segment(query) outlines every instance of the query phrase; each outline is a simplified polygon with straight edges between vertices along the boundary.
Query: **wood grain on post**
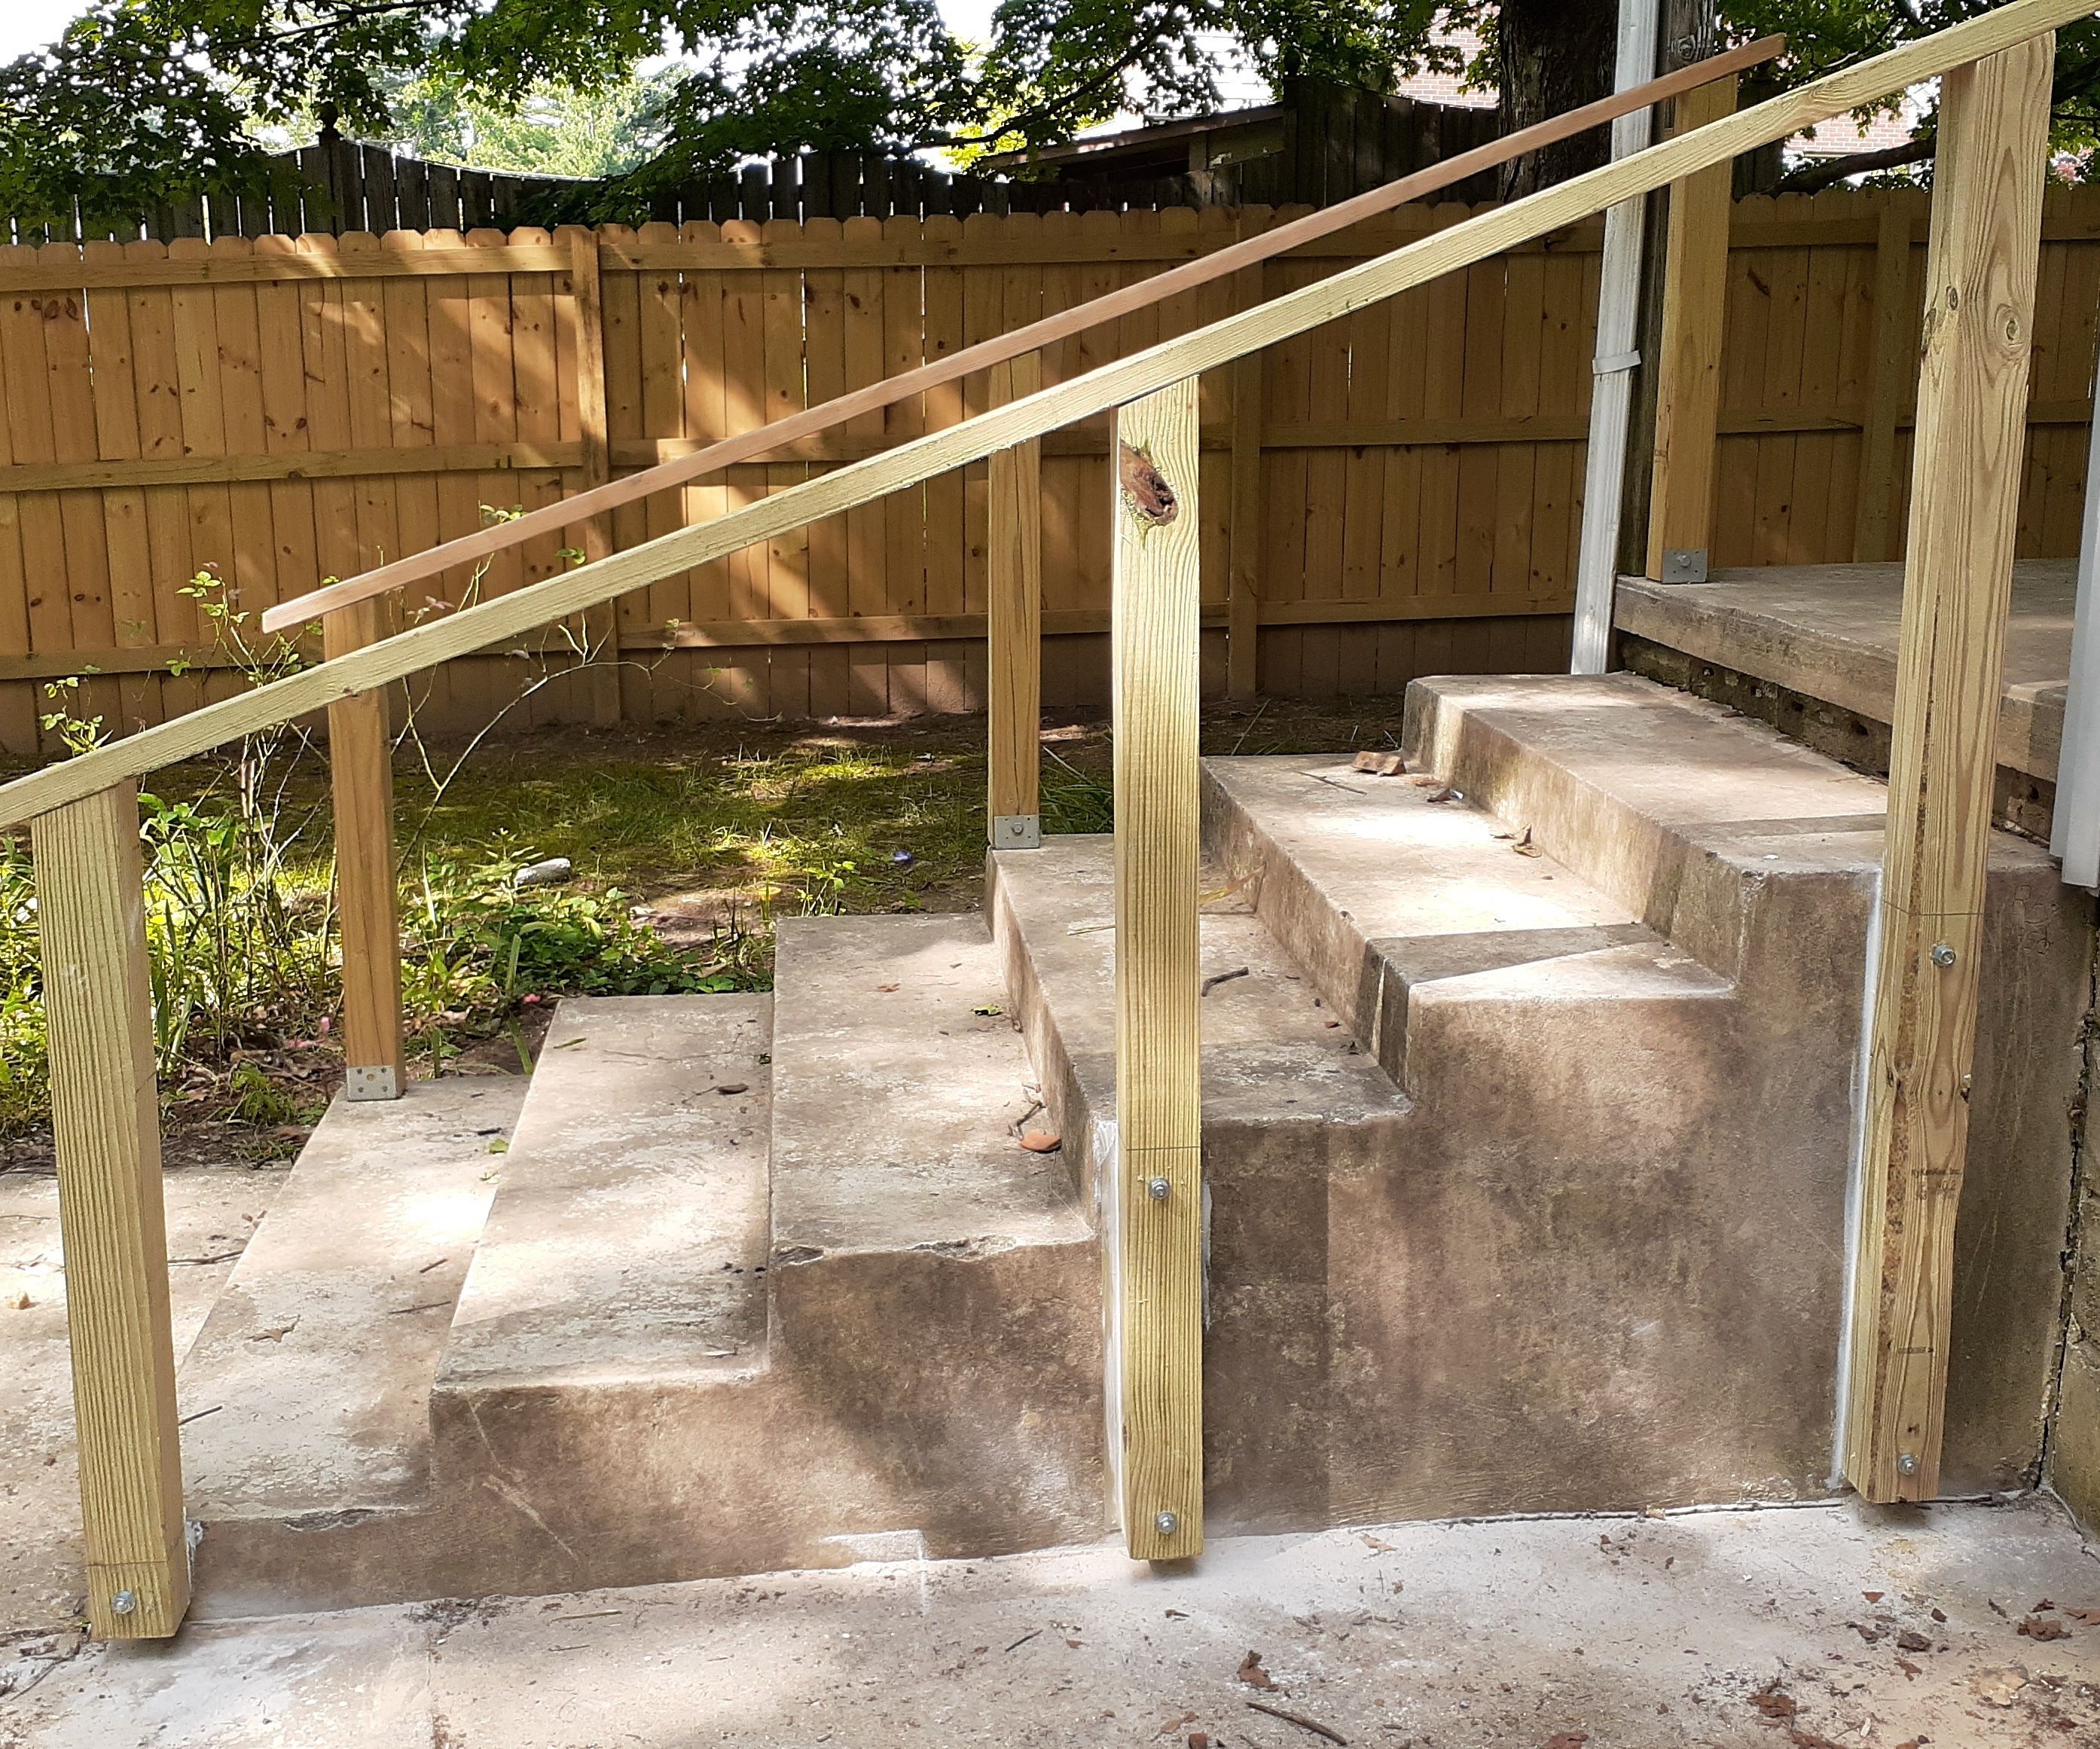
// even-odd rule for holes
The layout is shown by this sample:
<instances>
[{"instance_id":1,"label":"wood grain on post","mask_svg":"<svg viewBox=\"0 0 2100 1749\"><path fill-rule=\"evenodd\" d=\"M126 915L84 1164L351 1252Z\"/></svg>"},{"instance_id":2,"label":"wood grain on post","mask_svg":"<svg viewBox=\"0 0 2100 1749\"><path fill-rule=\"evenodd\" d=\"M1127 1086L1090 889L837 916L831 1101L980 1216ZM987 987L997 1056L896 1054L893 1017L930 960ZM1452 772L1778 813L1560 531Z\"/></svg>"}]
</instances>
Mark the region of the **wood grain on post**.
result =
<instances>
[{"instance_id":1,"label":"wood grain on post","mask_svg":"<svg viewBox=\"0 0 2100 1749\"><path fill-rule=\"evenodd\" d=\"M1871 1502L1930 1499L1938 1490L1948 1351L1954 1230L1964 1172L2000 692L2022 470L2054 49L2046 34L1949 73L1943 80L1934 192L1877 959L1873 966L1858 1251L1854 1258L1845 1455L1847 1478Z\"/></svg>"},{"instance_id":2,"label":"wood grain on post","mask_svg":"<svg viewBox=\"0 0 2100 1749\"><path fill-rule=\"evenodd\" d=\"M993 849L1039 846L1039 799L1042 564L1040 439L1033 439L994 453L989 462L987 634L989 650L989 760L988 834ZM1042 386L1039 358L1026 353L994 373L1005 400L1034 393Z\"/></svg>"},{"instance_id":3,"label":"wood grain on post","mask_svg":"<svg viewBox=\"0 0 2100 1749\"><path fill-rule=\"evenodd\" d=\"M1118 409L1112 575L1118 1156L1114 1314L1119 1324L1121 1485L1127 1548L1134 1559L1180 1559L1203 1548L1200 1106L1198 951L1200 563L1197 379L1190 377Z\"/></svg>"},{"instance_id":4,"label":"wood grain on post","mask_svg":"<svg viewBox=\"0 0 2100 1749\"><path fill-rule=\"evenodd\" d=\"M32 828L78 1446L89 1619L103 1638L165 1637L176 1632L188 1605L190 1583L180 1464L137 787L127 781L38 819Z\"/></svg>"},{"instance_id":5,"label":"wood grain on post","mask_svg":"<svg viewBox=\"0 0 2100 1749\"><path fill-rule=\"evenodd\" d=\"M562 232L568 249L575 325L576 390L582 453L581 466L566 484L571 495L605 485L611 477L599 248L593 232L577 227ZM585 674L593 722L602 727L616 725L621 719L616 603L608 602L580 616L582 641L593 663ZM611 514L602 511L580 524L579 544L587 563L603 559L613 551Z\"/></svg>"},{"instance_id":6,"label":"wood grain on post","mask_svg":"<svg viewBox=\"0 0 2100 1749\"><path fill-rule=\"evenodd\" d=\"M1878 216L1873 294L1874 339L1856 503L1853 559L1857 562L1890 561L1902 556L1894 538L1899 484L1895 470L1898 427L1912 378L1908 345L1917 309L1910 301L1911 220L1909 206L1899 197L1883 192Z\"/></svg>"},{"instance_id":7,"label":"wood grain on post","mask_svg":"<svg viewBox=\"0 0 2100 1749\"><path fill-rule=\"evenodd\" d=\"M1698 581L1705 579L1713 503L1733 168L1723 160L1673 183L1670 195L1647 573L1657 581ZM1732 74L1678 99L1676 133L1691 132L1734 112L1737 81ZM1697 554L1695 562L1666 563L1665 554Z\"/></svg>"},{"instance_id":8,"label":"wood grain on post","mask_svg":"<svg viewBox=\"0 0 2100 1749\"><path fill-rule=\"evenodd\" d=\"M394 825L392 751L385 691L376 689L332 703L328 713L343 978L343 1034L347 1096L353 1099L394 1099L405 1089ZM367 599L324 616L324 655L331 660L378 641L380 603Z\"/></svg>"}]
</instances>

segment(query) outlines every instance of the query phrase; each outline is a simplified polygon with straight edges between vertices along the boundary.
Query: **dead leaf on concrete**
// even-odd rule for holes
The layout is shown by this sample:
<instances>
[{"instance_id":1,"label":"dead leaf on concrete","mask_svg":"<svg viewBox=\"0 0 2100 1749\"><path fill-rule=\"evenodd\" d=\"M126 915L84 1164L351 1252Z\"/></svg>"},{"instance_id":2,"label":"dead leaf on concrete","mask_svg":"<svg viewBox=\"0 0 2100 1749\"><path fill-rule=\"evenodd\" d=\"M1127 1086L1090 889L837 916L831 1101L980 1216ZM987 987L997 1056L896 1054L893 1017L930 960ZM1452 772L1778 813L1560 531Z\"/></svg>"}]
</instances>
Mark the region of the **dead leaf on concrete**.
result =
<instances>
[{"instance_id":1,"label":"dead leaf on concrete","mask_svg":"<svg viewBox=\"0 0 2100 1749\"><path fill-rule=\"evenodd\" d=\"M2086 1609L2067 1608L2062 1613L2087 1625L2100 1626L2100 1609Z\"/></svg>"},{"instance_id":2,"label":"dead leaf on concrete","mask_svg":"<svg viewBox=\"0 0 2100 1749\"><path fill-rule=\"evenodd\" d=\"M1791 1725L1789 1729L1789 1741L1795 1749L1842 1749L1833 1740L1815 1731Z\"/></svg>"},{"instance_id":3,"label":"dead leaf on concrete","mask_svg":"<svg viewBox=\"0 0 2100 1749\"><path fill-rule=\"evenodd\" d=\"M1464 799L1462 793L1455 788L1444 786L1435 790L1426 797L1427 802L1431 804L1438 804L1461 802Z\"/></svg>"},{"instance_id":4,"label":"dead leaf on concrete","mask_svg":"<svg viewBox=\"0 0 2100 1749\"><path fill-rule=\"evenodd\" d=\"M1798 1710L1797 1702L1775 1681L1750 1697L1750 1703L1768 1720L1784 1721L1796 1717Z\"/></svg>"},{"instance_id":5,"label":"dead leaf on concrete","mask_svg":"<svg viewBox=\"0 0 2100 1749\"><path fill-rule=\"evenodd\" d=\"M1871 1604L1879 1602L1886 1594L1881 1591L1863 1591L1862 1595L1865 1601Z\"/></svg>"},{"instance_id":6,"label":"dead leaf on concrete","mask_svg":"<svg viewBox=\"0 0 2100 1749\"><path fill-rule=\"evenodd\" d=\"M1263 1666L1262 1655L1258 1650L1249 1650L1237 1672L1238 1680L1246 1685L1265 1691L1275 1691L1277 1686Z\"/></svg>"},{"instance_id":7,"label":"dead leaf on concrete","mask_svg":"<svg viewBox=\"0 0 2100 1749\"><path fill-rule=\"evenodd\" d=\"M2014 1665L1988 1669L1976 1672L1970 1680L1970 1687L1979 1698L1992 1706L2010 1708L2018 1691L2028 1682L2029 1675L2023 1667Z\"/></svg>"},{"instance_id":8,"label":"dead leaf on concrete","mask_svg":"<svg viewBox=\"0 0 2100 1749\"><path fill-rule=\"evenodd\" d=\"M1926 1652L1931 1650L1933 1643L1930 1637L1913 1630L1905 1629L1898 1633L1896 1645L1900 1650L1908 1652Z\"/></svg>"},{"instance_id":9,"label":"dead leaf on concrete","mask_svg":"<svg viewBox=\"0 0 2100 1749\"><path fill-rule=\"evenodd\" d=\"M12 1310L24 1310L31 1308L33 1303L29 1293L25 1292L21 1292L14 1296L8 1303Z\"/></svg>"},{"instance_id":10,"label":"dead leaf on concrete","mask_svg":"<svg viewBox=\"0 0 2100 1749\"><path fill-rule=\"evenodd\" d=\"M2030 1615L2023 1619L2017 1630L2019 1635L2040 1641L2051 1641L2070 1637L2069 1630L2060 1623Z\"/></svg>"},{"instance_id":11,"label":"dead leaf on concrete","mask_svg":"<svg viewBox=\"0 0 2100 1749\"><path fill-rule=\"evenodd\" d=\"M1895 1660L1897 1666L1905 1673L1907 1679L1913 1680L1921 1673L1921 1667L1912 1663L1908 1659L1899 1656Z\"/></svg>"},{"instance_id":12,"label":"dead leaf on concrete","mask_svg":"<svg viewBox=\"0 0 2100 1749\"><path fill-rule=\"evenodd\" d=\"M1043 1154L1058 1152L1061 1148L1061 1137L1055 1133L1033 1130L1020 1137L1020 1145L1027 1151Z\"/></svg>"},{"instance_id":13,"label":"dead leaf on concrete","mask_svg":"<svg viewBox=\"0 0 2100 1749\"><path fill-rule=\"evenodd\" d=\"M1185 1711L1180 1716L1167 1720L1154 1735L1163 1737L1178 1734L1183 1727L1195 1721L1199 1716L1193 1711Z\"/></svg>"},{"instance_id":14,"label":"dead leaf on concrete","mask_svg":"<svg viewBox=\"0 0 2100 1749\"><path fill-rule=\"evenodd\" d=\"M1533 842L1531 829L1526 826L1510 846L1514 853L1529 857L1538 857L1543 854Z\"/></svg>"},{"instance_id":15,"label":"dead leaf on concrete","mask_svg":"<svg viewBox=\"0 0 2100 1749\"><path fill-rule=\"evenodd\" d=\"M893 993L899 990L900 985L895 983L878 985L876 988L879 993Z\"/></svg>"},{"instance_id":16,"label":"dead leaf on concrete","mask_svg":"<svg viewBox=\"0 0 2100 1749\"><path fill-rule=\"evenodd\" d=\"M1394 1551L1394 1546L1373 1535L1364 1534L1359 1539L1366 1547L1377 1552L1389 1552Z\"/></svg>"},{"instance_id":17,"label":"dead leaf on concrete","mask_svg":"<svg viewBox=\"0 0 2100 1749\"><path fill-rule=\"evenodd\" d=\"M1349 769L1354 771L1374 774L1379 771L1380 756L1374 752L1365 751L1357 753Z\"/></svg>"},{"instance_id":18,"label":"dead leaf on concrete","mask_svg":"<svg viewBox=\"0 0 2100 1749\"><path fill-rule=\"evenodd\" d=\"M249 1337L249 1341L267 1341L279 1343L296 1328L299 1320L296 1318L289 1323L281 1327L257 1332Z\"/></svg>"},{"instance_id":19,"label":"dead leaf on concrete","mask_svg":"<svg viewBox=\"0 0 2100 1749\"><path fill-rule=\"evenodd\" d=\"M1542 1749L1579 1749L1590 1740L1587 1734L1581 1732L1559 1732L1547 1740Z\"/></svg>"}]
</instances>

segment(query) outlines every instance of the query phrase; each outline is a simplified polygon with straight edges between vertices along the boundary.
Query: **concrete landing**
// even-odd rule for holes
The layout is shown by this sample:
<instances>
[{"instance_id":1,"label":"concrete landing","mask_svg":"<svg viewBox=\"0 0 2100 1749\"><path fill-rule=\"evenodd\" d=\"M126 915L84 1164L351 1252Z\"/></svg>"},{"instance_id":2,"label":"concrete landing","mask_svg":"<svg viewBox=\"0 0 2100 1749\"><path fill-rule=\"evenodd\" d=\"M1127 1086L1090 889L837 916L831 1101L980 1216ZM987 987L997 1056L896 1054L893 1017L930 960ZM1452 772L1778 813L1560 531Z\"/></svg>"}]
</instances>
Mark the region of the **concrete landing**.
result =
<instances>
[{"instance_id":1,"label":"concrete landing","mask_svg":"<svg viewBox=\"0 0 2100 1749\"><path fill-rule=\"evenodd\" d=\"M859 1249L995 1248L1083 1241L1089 1233L1064 1163L1017 1145L1026 1124L1039 1107L1027 1055L1012 1019L992 942L981 916L969 915L783 920L778 927L774 1064L777 1123L773 1159L773 1244L781 1255Z\"/></svg>"},{"instance_id":2,"label":"concrete landing","mask_svg":"<svg viewBox=\"0 0 2100 1749\"><path fill-rule=\"evenodd\" d=\"M1899 563L1732 568L1716 571L1704 585L1661 585L1637 576L1620 578L1614 623L1623 632L1886 725L1893 711L1903 575ZM2014 566L1997 754L1999 763L2053 784L2060 744L2075 593L2075 560L2030 560Z\"/></svg>"},{"instance_id":3,"label":"concrete landing","mask_svg":"<svg viewBox=\"0 0 2100 1749\"><path fill-rule=\"evenodd\" d=\"M452 1318L439 1389L485 1389L748 1370L762 1363L771 1002L761 995L567 999L553 1018L509 1153L501 1159L501 1188Z\"/></svg>"},{"instance_id":4,"label":"concrete landing","mask_svg":"<svg viewBox=\"0 0 2100 1749\"><path fill-rule=\"evenodd\" d=\"M1886 1513L1850 1508L1375 1526L1308 1537L1214 1540L1200 1561L1146 1570L1111 1545L1061 1549L994 1561L897 1559L832 1571L192 1626L173 1649L53 1641L21 1648L16 1692L0 1703L0 1737L19 1749L691 1749L701 1742L757 1749L926 1745L928 1749L1184 1749L1198 1740L1237 1749L1317 1749L1323 1739L1277 1712L1311 1720L1357 1749L1887 1749L2088 1748L2100 1738L2095 1627L2070 1612L2100 1611L2100 1568L2055 1504L2032 1497L2011 1506L1956 1505Z\"/></svg>"},{"instance_id":5,"label":"concrete landing","mask_svg":"<svg viewBox=\"0 0 2100 1749\"><path fill-rule=\"evenodd\" d=\"M246 1248L179 1372L179 1407L190 1513L209 1526L229 1516L401 1508L420 1504L429 1486L429 1394L451 1314L495 1191L493 1145L510 1136L527 1089L522 1078L465 1077L412 1082L399 1102L333 1103Z\"/></svg>"}]
</instances>

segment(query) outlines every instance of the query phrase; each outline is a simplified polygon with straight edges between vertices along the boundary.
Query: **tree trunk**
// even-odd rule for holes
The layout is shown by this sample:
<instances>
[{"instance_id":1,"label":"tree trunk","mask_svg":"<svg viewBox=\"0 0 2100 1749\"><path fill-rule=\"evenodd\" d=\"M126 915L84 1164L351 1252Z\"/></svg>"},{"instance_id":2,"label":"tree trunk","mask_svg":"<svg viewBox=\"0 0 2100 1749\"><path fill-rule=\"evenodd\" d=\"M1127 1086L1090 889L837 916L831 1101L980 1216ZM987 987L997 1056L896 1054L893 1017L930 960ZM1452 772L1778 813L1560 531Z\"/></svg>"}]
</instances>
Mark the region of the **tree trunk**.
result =
<instances>
[{"instance_id":1,"label":"tree trunk","mask_svg":"<svg viewBox=\"0 0 2100 1749\"><path fill-rule=\"evenodd\" d=\"M1501 129L1507 134L1604 98L1612 91L1617 11L1617 0L1503 0L1499 10L1498 45ZM1608 156L1608 131L1600 127L1515 160L1502 173L1504 198L1528 194L1603 164Z\"/></svg>"}]
</instances>

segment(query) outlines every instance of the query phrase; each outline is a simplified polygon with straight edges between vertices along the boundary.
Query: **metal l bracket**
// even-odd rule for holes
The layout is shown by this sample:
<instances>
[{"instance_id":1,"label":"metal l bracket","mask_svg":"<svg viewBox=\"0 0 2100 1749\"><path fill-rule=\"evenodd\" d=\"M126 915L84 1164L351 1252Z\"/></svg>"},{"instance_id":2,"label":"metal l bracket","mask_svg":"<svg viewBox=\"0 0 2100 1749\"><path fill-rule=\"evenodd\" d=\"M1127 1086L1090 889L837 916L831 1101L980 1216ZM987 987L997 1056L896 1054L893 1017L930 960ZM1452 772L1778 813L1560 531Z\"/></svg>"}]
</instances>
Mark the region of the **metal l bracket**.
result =
<instances>
[{"instance_id":1,"label":"metal l bracket","mask_svg":"<svg viewBox=\"0 0 2100 1749\"><path fill-rule=\"evenodd\" d=\"M344 1097L351 1101L391 1101L401 1096L395 1070L391 1067L353 1067L347 1068Z\"/></svg>"},{"instance_id":2,"label":"metal l bracket","mask_svg":"<svg viewBox=\"0 0 2100 1749\"><path fill-rule=\"evenodd\" d=\"M1676 549L1665 550L1662 554L1661 581L1665 584L1696 584L1706 582L1709 577L1709 556L1706 550Z\"/></svg>"}]
</instances>

